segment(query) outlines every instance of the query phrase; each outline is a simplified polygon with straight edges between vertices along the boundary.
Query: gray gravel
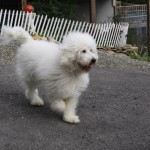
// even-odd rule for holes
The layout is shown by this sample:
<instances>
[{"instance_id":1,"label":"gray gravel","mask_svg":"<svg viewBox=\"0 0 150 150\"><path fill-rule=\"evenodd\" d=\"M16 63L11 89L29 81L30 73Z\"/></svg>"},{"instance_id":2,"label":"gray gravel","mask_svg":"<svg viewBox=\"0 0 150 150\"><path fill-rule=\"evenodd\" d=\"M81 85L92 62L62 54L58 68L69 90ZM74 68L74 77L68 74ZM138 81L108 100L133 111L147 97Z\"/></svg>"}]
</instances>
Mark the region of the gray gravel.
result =
<instances>
[{"instance_id":1,"label":"gray gravel","mask_svg":"<svg viewBox=\"0 0 150 150\"><path fill-rule=\"evenodd\" d=\"M101 68L115 68L119 69L128 68L149 69L150 69L150 63L148 62L140 61L132 59L124 54L118 54L111 51L99 51L99 59L98 64L97 66ZM14 41L8 44L1 44L0 47L0 64L13 64L15 63L15 59L16 51L20 44L18 41Z\"/></svg>"},{"instance_id":2,"label":"gray gravel","mask_svg":"<svg viewBox=\"0 0 150 150\"><path fill-rule=\"evenodd\" d=\"M133 59L131 59L131 58L124 54L115 53L112 51L99 51L99 59L98 66L101 68L114 68L121 69L125 68L132 69L143 69L145 70L150 69L150 63L145 61L140 61Z\"/></svg>"},{"instance_id":3,"label":"gray gravel","mask_svg":"<svg viewBox=\"0 0 150 150\"><path fill-rule=\"evenodd\" d=\"M2 41L0 41L0 64L14 64L15 62L15 57L17 49L20 45L21 44L17 41L14 41L8 44L1 44Z\"/></svg>"}]
</instances>

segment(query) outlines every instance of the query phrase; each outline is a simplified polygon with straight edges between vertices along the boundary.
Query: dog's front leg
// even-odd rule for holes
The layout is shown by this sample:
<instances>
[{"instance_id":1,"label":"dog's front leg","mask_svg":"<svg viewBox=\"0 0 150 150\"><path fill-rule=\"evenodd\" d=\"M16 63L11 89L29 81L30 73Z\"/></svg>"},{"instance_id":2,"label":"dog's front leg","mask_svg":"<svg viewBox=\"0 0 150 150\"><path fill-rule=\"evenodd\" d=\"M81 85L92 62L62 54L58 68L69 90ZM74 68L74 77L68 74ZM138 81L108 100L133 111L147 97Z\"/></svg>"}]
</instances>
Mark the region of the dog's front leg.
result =
<instances>
[{"instance_id":1,"label":"dog's front leg","mask_svg":"<svg viewBox=\"0 0 150 150\"><path fill-rule=\"evenodd\" d=\"M69 98L65 100L65 104L66 104L65 110L63 116L63 120L69 123L79 123L80 121L79 117L76 115L76 109L78 101L78 99L74 98Z\"/></svg>"}]
</instances>

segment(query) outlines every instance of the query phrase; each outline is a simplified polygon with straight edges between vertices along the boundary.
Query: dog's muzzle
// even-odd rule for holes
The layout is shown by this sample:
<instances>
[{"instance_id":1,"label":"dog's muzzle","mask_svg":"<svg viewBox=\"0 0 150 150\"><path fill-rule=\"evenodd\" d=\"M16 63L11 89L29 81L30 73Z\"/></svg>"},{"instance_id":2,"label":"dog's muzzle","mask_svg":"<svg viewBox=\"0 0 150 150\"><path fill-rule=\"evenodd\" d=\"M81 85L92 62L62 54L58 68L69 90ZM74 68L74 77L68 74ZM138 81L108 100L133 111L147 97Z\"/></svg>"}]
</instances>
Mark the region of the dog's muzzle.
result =
<instances>
[{"instance_id":1,"label":"dog's muzzle","mask_svg":"<svg viewBox=\"0 0 150 150\"><path fill-rule=\"evenodd\" d=\"M96 59L94 58L93 57L88 65L85 65L79 64L80 68L85 71L88 72L91 68L96 62Z\"/></svg>"}]
</instances>

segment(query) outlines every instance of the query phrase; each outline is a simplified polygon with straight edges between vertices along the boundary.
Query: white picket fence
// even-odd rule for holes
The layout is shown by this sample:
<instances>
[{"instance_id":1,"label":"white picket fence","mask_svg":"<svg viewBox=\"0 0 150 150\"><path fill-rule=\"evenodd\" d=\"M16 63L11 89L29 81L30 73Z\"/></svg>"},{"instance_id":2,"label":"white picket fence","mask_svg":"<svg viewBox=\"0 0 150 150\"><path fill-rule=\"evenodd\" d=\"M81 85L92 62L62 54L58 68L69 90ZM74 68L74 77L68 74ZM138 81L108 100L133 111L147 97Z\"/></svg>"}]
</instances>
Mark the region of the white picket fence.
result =
<instances>
[{"instance_id":1,"label":"white picket fence","mask_svg":"<svg viewBox=\"0 0 150 150\"><path fill-rule=\"evenodd\" d=\"M34 13L27 13L20 11L1 10L0 13L0 20L1 34L2 34L4 25L5 26L11 26L9 27L16 26L21 26L31 34L37 34L46 37L51 37L60 42L62 41L63 36L67 34L68 32L73 31L87 32L92 35L95 39L97 43L97 46L110 46L115 47L122 46L126 44L128 29L129 24L127 23L121 23L117 24L113 23L100 23L94 24L86 22L75 21L66 19L54 18L48 18L47 16L43 16L37 15Z\"/></svg>"}]
</instances>

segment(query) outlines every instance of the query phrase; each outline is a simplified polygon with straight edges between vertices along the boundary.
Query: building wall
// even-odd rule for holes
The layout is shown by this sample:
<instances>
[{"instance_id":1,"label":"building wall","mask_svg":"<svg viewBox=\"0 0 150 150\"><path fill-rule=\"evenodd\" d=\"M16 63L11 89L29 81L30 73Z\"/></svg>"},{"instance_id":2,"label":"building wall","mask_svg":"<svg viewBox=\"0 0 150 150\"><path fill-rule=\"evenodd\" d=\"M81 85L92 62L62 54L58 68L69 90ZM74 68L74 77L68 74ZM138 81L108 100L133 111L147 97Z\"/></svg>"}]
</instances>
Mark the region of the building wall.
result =
<instances>
[{"instance_id":1,"label":"building wall","mask_svg":"<svg viewBox=\"0 0 150 150\"><path fill-rule=\"evenodd\" d=\"M97 14L96 19L97 17L96 21L97 23L102 22L108 21L110 17L111 19L113 16L113 11L112 0L97 0L96 3L97 8L96 9L96 16ZM90 19L90 13L89 8L90 8L89 4L89 0L79 0L78 4L78 8L75 13L74 15L76 16L77 20L86 21L88 21L89 23Z\"/></svg>"},{"instance_id":2,"label":"building wall","mask_svg":"<svg viewBox=\"0 0 150 150\"><path fill-rule=\"evenodd\" d=\"M105 22L110 21L110 20L113 16L114 15L114 11L112 3L112 0L100 0L102 1L98 0L97 1L97 9L96 7L97 11L96 9L97 15L97 21L96 19L97 23L101 22Z\"/></svg>"}]
</instances>

